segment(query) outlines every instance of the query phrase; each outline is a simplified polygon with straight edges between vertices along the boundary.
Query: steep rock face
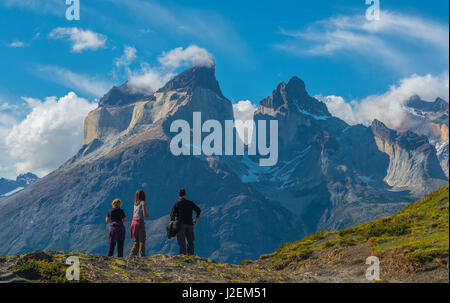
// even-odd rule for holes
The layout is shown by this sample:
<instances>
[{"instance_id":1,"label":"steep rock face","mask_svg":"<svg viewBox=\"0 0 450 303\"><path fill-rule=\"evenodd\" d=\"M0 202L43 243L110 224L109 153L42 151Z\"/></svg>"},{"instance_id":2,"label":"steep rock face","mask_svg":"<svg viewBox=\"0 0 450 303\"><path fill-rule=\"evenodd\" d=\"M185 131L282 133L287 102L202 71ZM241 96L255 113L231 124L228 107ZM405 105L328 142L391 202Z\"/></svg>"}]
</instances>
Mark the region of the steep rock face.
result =
<instances>
[{"instance_id":1,"label":"steep rock face","mask_svg":"<svg viewBox=\"0 0 450 303\"><path fill-rule=\"evenodd\" d=\"M387 128L382 122L376 120L372 123L371 128L379 149L390 156L390 161L385 181L390 185L401 190L408 189L416 193L422 193L430 191L439 186L445 185L446 181L446 177L441 168L437 158L435 148L429 144L427 137L418 135L409 131L401 133L396 132Z\"/></svg>"},{"instance_id":2,"label":"steep rock face","mask_svg":"<svg viewBox=\"0 0 450 303\"><path fill-rule=\"evenodd\" d=\"M258 108L254 114L254 120L270 120L274 119L278 120L280 155L285 156L289 158L294 156L299 151L303 150L313 143L315 132L309 131L312 129L316 130L329 129L332 133L341 131L347 126L345 122L331 116L325 104L308 95L303 81L297 77L293 77L287 83L281 82L272 93L272 94L260 102ZM327 127L332 124L336 129Z\"/></svg>"},{"instance_id":3,"label":"steep rock face","mask_svg":"<svg viewBox=\"0 0 450 303\"><path fill-rule=\"evenodd\" d=\"M436 148L441 166L448 179L449 174L448 161L449 156L448 152L449 136L449 103L441 98L437 98L432 102L422 100L419 96L413 96L405 103L405 108L407 112L407 117L399 128L400 131L411 131L420 135L425 135L431 144Z\"/></svg>"},{"instance_id":4,"label":"steep rock face","mask_svg":"<svg viewBox=\"0 0 450 303\"><path fill-rule=\"evenodd\" d=\"M192 112L198 112L202 113L202 120L213 119L220 121L233 120L233 112L231 102L223 97L214 74L214 67L193 67L177 76L151 96L138 95L141 99L134 96L130 99L136 101L126 103L121 106L110 106L111 102L99 102L99 108L91 112L85 120L85 144L87 145L97 139L103 142L110 141L122 142L132 136L153 127L157 124L164 128L164 132L169 135L170 122L177 119L184 119L192 125ZM104 98L111 94L107 93Z\"/></svg>"},{"instance_id":5,"label":"steep rock face","mask_svg":"<svg viewBox=\"0 0 450 303\"><path fill-rule=\"evenodd\" d=\"M334 229L348 226L394 212L403 205L397 201L407 201L411 199L406 192L390 192L390 186L383 181L389 164L389 156L379 151L371 130L361 125L350 126L343 121L331 116L323 103L308 95L303 82L297 78L293 78L286 84L280 83L270 96L262 100L254 116L254 120L277 120L279 131L279 161L274 167L262 168L257 165L252 157L246 157L230 165L240 175L242 180L252 185L266 195L281 202L286 207L301 217L310 232L319 229Z\"/></svg>"}]
</instances>

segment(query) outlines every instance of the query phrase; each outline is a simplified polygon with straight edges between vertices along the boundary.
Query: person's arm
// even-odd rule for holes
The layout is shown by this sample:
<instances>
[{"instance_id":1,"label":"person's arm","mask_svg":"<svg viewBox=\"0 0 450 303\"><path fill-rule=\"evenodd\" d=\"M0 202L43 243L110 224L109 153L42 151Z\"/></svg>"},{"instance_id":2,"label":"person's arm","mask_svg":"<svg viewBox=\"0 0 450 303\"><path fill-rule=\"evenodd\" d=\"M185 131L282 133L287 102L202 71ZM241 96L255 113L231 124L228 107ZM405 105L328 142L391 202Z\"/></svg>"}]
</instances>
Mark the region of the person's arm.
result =
<instances>
[{"instance_id":1,"label":"person's arm","mask_svg":"<svg viewBox=\"0 0 450 303\"><path fill-rule=\"evenodd\" d=\"M144 202L143 209L143 214L145 218L149 218L150 216L147 212L147 207L145 203Z\"/></svg>"},{"instance_id":2,"label":"person's arm","mask_svg":"<svg viewBox=\"0 0 450 303\"><path fill-rule=\"evenodd\" d=\"M107 223L110 222L110 212L108 212L105 220Z\"/></svg>"},{"instance_id":3,"label":"person's arm","mask_svg":"<svg viewBox=\"0 0 450 303\"><path fill-rule=\"evenodd\" d=\"M201 211L201 210L194 202L193 205L193 209L196 213L196 217L193 222L194 225L196 225L198 221Z\"/></svg>"},{"instance_id":4,"label":"person's arm","mask_svg":"<svg viewBox=\"0 0 450 303\"><path fill-rule=\"evenodd\" d=\"M171 221L175 221L176 217L177 209L177 203L175 203L172 208L171 210L170 217Z\"/></svg>"},{"instance_id":5,"label":"person's arm","mask_svg":"<svg viewBox=\"0 0 450 303\"><path fill-rule=\"evenodd\" d=\"M125 222L127 221L126 218L125 212L122 210L123 217L122 221Z\"/></svg>"}]
</instances>

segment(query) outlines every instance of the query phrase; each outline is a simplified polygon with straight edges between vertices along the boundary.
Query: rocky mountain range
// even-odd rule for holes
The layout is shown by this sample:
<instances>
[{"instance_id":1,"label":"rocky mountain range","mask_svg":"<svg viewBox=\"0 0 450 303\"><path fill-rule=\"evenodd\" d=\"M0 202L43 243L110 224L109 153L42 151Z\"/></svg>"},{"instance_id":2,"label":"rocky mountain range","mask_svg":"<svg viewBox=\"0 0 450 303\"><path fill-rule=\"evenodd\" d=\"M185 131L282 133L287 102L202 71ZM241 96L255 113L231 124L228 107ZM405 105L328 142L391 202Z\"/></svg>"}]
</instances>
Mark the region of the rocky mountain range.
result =
<instances>
[{"instance_id":1,"label":"rocky mountain range","mask_svg":"<svg viewBox=\"0 0 450 303\"><path fill-rule=\"evenodd\" d=\"M27 173L25 174L21 174L17 176L16 180L12 180L4 178L0 178L0 198L2 198L6 196L8 196L30 185L39 179L37 176L31 173Z\"/></svg>"},{"instance_id":2,"label":"rocky mountain range","mask_svg":"<svg viewBox=\"0 0 450 303\"><path fill-rule=\"evenodd\" d=\"M435 146L437 153L438 159L443 170L447 177L449 176L449 127L449 103L441 98L437 98L432 102L424 101L418 96L412 96L406 104L405 108L407 112L407 117L399 128L400 131L406 131L408 130L418 134L426 136L431 144Z\"/></svg>"},{"instance_id":3,"label":"rocky mountain range","mask_svg":"<svg viewBox=\"0 0 450 303\"><path fill-rule=\"evenodd\" d=\"M361 125L351 126L330 114L325 104L308 95L304 82L297 77L279 84L271 95L261 101L254 115L254 120L277 120L279 132L279 153L277 165L263 168L254 156L173 156L169 149L170 141L174 134L170 132L170 124L177 119L184 119L192 125L192 112L201 112L202 120L215 119L223 125L225 121L234 119L232 104L223 94L215 77L215 68L196 66L181 73L153 94L139 91L128 83L111 89L99 102L99 107L88 115L85 122L85 142L79 152L55 171L18 193L0 201L0 239L3 244L0 248L0 254L13 254L32 251L37 249L105 253L107 245L107 231L104 218L113 198L122 198L126 214L131 215L133 195L138 188L147 192L151 220L147 226L149 254L177 252L176 242L167 240L165 233L169 211L176 198L177 188L187 188L188 198L197 202L204 211L196 229L196 253L201 256L234 263L273 251L282 243L295 240L318 230L335 230L391 214L418 197L448 183L448 179L442 166L442 158L426 134L418 134L410 130L391 130L378 120L369 127Z\"/></svg>"}]
</instances>

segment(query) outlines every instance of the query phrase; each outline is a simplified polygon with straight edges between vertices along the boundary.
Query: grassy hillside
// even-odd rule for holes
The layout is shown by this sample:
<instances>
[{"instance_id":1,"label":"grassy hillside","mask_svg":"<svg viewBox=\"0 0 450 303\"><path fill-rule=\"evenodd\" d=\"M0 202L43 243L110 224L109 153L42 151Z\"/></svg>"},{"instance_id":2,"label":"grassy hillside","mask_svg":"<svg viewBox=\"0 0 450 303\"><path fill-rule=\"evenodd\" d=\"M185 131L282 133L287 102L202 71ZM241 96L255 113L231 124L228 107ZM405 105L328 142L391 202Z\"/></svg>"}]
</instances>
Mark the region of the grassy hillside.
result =
<instances>
[{"instance_id":1,"label":"grassy hillside","mask_svg":"<svg viewBox=\"0 0 450 303\"><path fill-rule=\"evenodd\" d=\"M78 256L81 264L81 280L87 282L365 282L366 258L373 255L379 257L380 263L381 280L387 282L448 282L449 236L449 187L447 186L429 194L418 201L407 206L395 215L334 232L321 232L308 236L297 242L284 244L274 253L261 256L260 260L247 260L240 265L218 264L212 260L198 257L158 255L145 258L122 259L79 253L37 252L20 256L0 257L0 282L29 281L54 282L65 282L65 261L68 256Z\"/></svg>"},{"instance_id":2,"label":"grassy hillside","mask_svg":"<svg viewBox=\"0 0 450 303\"><path fill-rule=\"evenodd\" d=\"M449 187L447 186L433 192L416 202L407 205L404 209L392 216L380 218L376 220L349 228L334 232L319 232L294 243L288 243L281 246L279 250L269 255L260 256L262 260L277 262L289 260L294 261L306 260L313 252L325 248L353 246L359 244L369 243L372 251L380 253L398 249L407 256L420 261L430 261L436 258L448 256L449 252Z\"/></svg>"}]
</instances>

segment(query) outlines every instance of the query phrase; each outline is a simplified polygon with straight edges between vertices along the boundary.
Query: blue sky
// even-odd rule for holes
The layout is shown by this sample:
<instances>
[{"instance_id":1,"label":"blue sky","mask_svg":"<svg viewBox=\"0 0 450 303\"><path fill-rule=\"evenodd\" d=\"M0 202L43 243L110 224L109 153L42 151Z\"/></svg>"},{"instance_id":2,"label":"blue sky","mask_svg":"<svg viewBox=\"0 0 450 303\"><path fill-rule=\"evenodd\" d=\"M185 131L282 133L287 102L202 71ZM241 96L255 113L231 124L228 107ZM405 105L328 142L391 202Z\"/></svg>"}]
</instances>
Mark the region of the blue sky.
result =
<instances>
[{"instance_id":1,"label":"blue sky","mask_svg":"<svg viewBox=\"0 0 450 303\"><path fill-rule=\"evenodd\" d=\"M41 175L55 167L58 163L25 165L18 169L18 163L31 162L27 158L33 151L19 158L10 157L14 139L4 142L15 126L20 125L38 107L47 102L48 107L73 91L82 101L85 110L112 85L121 84L132 75L143 75L150 71L157 73L156 85L171 75L192 65L190 56L167 69L158 58L181 46L181 53L192 44L214 56L216 64L216 74L224 94L232 101L249 100L255 104L271 93L278 83L296 75L304 80L310 95L333 96L346 103L359 102L372 95L384 95L395 86L402 88L403 83L416 83L410 77L427 77L435 92L424 91L424 96L442 95L440 85L444 85L442 91L448 90L448 39L449 1L380 0L381 14L379 22L365 20L366 5L364 0L268 1L210 1L81 0L81 17L79 21L65 20L66 5L64 0L0 0L0 120L0 136L0 176L11 177L22 170L43 168ZM74 137L73 149L62 152L60 162L69 157L68 153L80 146L80 135ZM39 122L28 121L15 135L26 133L25 126L31 127ZM45 99L50 96L58 97L56 101ZM124 52L128 49L128 61ZM28 136L22 140L33 140ZM38 146L43 150L48 147Z\"/></svg>"}]
</instances>

